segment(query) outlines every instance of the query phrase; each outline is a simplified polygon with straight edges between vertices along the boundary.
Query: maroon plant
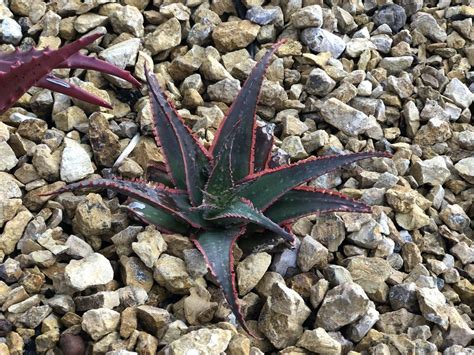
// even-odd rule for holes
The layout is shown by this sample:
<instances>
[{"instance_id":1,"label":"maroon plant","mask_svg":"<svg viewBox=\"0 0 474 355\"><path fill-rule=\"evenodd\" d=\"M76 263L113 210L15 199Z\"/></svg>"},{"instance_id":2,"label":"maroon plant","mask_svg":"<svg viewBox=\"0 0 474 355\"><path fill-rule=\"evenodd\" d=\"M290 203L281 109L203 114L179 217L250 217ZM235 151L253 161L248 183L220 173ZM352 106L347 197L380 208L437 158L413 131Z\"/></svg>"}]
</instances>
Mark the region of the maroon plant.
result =
<instances>
[{"instance_id":1,"label":"maroon plant","mask_svg":"<svg viewBox=\"0 0 474 355\"><path fill-rule=\"evenodd\" d=\"M43 50L32 49L25 52L17 50L11 53L0 54L0 114L9 109L31 86L36 86L62 93L81 100L108 108L112 108L110 104L104 100L75 85L50 74L54 68L77 68L95 70L119 77L139 88L140 84L130 73L104 61L83 55L78 51L98 39L103 34L90 34L56 50L47 49Z\"/></svg>"},{"instance_id":2,"label":"maroon plant","mask_svg":"<svg viewBox=\"0 0 474 355\"><path fill-rule=\"evenodd\" d=\"M144 221L155 225L164 232L188 234L206 259L208 267L221 287L228 303L241 325L248 331L239 307L235 283L232 252L235 241L248 230L266 230L276 233L289 243L294 244L295 238L288 229L291 222L303 216L319 212L336 211L370 212L370 207L339 193L300 185L310 180L343 166L367 158L388 156L381 152L367 152L334 156L312 157L296 163L275 168L269 168L273 136L264 132L256 123L256 108L259 94L266 68L279 44L275 44L254 68L217 132L209 150L205 149L177 113L160 88L154 75L147 71L147 75L154 120L154 133L157 144L161 146L166 162L163 166L155 166L150 176L154 181L114 179L97 179L72 184L59 190L55 194L79 189L99 187L115 190L133 199L127 207ZM264 234L259 232L255 237L265 241Z\"/></svg>"}]
</instances>

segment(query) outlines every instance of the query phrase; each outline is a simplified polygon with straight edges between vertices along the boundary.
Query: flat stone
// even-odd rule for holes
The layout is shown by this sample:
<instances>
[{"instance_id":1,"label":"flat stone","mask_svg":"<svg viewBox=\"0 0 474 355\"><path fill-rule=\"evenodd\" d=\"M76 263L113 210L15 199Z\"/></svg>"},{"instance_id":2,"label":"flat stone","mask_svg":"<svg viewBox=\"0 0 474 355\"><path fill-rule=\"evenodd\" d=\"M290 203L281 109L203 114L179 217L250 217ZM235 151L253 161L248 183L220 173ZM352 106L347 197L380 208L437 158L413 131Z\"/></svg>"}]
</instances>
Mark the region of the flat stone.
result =
<instances>
[{"instance_id":1,"label":"flat stone","mask_svg":"<svg viewBox=\"0 0 474 355\"><path fill-rule=\"evenodd\" d=\"M93 286L103 285L113 280L114 273L110 261L101 254L97 253L94 253L80 260L71 260L64 270L67 283L76 290L81 291Z\"/></svg>"},{"instance_id":2,"label":"flat stone","mask_svg":"<svg viewBox=\"0 0 474 355\"><path fill-rule=\"evenodd\" d=\"M156 230L156 228L152 226L149 226L145 228L145 230L137 235L137 242L132 242L132 247L133 251L137 254L142 261L148 268L152 268L160 256L166 249L167 245L162 236L160 232Z\"/></svg>"},{"instance_id":3,"label":"flat stone","mask_svg":"<svg viewBox=\"0 0 474 355\"><path fill-rule=\"evenodd\" d=\"M114 331L118 328L120 320L120 313L110 309L104 308L97 309L93 309L88 311L83 314L81 326L84 331L90 335L92 339L97 340L110 333Z\"/></svg>"},{"instance_id":4,"label":"flat stone","mask_svg":"<svg viewBox=\"0 0 474 355\"><path fill-rule=\"evenodd\" d=\"M329 253L327 248L310 236L308 235L304 237L299 248L297 261L298 265L303 272L306 272L312 269L313 267L317 269L323 269L327 265Z\"/></svg>"},{"instance_id":5,"label":"flat stone","mask_svg":"<svg viewBox=\"0 0 474 355\"><path fill-rule=\"evenodd\" d=\"M459 160L454 166L455 169L461 177L469 183L474 185L474 157L469 157Z\"/></svg>"},{"instance_id":6,"label":"flat stone","mask_svg":"<svg viewBox=\"0 0 474 355\"><path fill-rule=\"evenodd\" d=\"M0 154L2 158L0 162L0 171L8 171L14 168L18 162L18 160L14 152L7 142L3 141L4 142L0 142Z\"/></svg>"},{"instance_id":7,"label":"flat stone","mask_svg":"<svg viewBox=\"0 0 474 355\"><path fill-rule=\"evenodd\" d=\"M91 159L86 151L79 143L72 139L66 138L65 141L65 146L62 155L60 169L60 179L69 183L84 179L86 177L94 172L94 168Z\"/></svg>"},{"instance_id":8,"label":"flat stone","mask_svg":"<svg viewBox=\"0 0 474 355\"><path fill-rule=\"evenodd\" d=\"M173 17L167 21L157 27L155 31L147 35L144 42L145 47L150 51L153 56L161 52L175 47L180 44L181 40L181 26L179 20Z\"/></svg>"},{"instance_id":9,"label":"flat stone","mask_svg":"<svg viewBox=\"0 0 474 355\"><path fill-rule=\"evenodd\" d=\"M371 130L377 129L381 131L380 127L373 116L368 116L364 113L351 107L351 106L345 104L339 100L331 97L330 99L326 100L321 110L321 115L326 122L339 129L348 135L355 136L363 133L367 133Z\"/></svg>"},{"instance_id":10,"label":"flat stone","mask_svg":"<svg viewBox=\"0 0 474 355\"><path fill-rule=\"evenodd\" d=\"M444 158L440 156L433 157L435 158L424 160L425 161L420 160L414 163L411 169L411 173L420 185L429 184L433 186L438 185L443 185L448 178L451 174L447 167L446 162Z\"/></svg>"},{"instance_id":11,"label":"flat stone","mask_svg":"<svg viewBox=\"0 0 474 355\"><path fill-rule=\"evenodd\" d=\"M228 52L243 48L244 48L254 41L259 31L260 26L247 20L240 21L223 22L216 26L216 27L212 33L212 38L217 49L221 52Z\"/></svg>"},{"instance_id":12,"label":"flat stone","mask_svg":"<svg viewBox=\"0 0 474 355\"><path fill-rule=\"evenodd\" d=\"M447 36L446 31L439 26L435 18L431 14L419 12L416 17L411 23L411 28L415 29L421 33L425 36L431 39L436 42L442 42L446 41Z\"/></svg>"},{"instance_id":13,"label":"flat stone","mask_svg":"<svg viewBox=\"0 0 474 355\"><path fill-rule=\"evenodd\" d=\"M326 354L341 354L342 345L335 339L330 336L323 328L317 328L313 330L306 330L298 341L296 345L304 348L315 353Z\"/></svg>"},{"instance_id":14,"label":"flat stone","mask_svg":"<svg viewBox=\"0 0 474 355\"><path fill-rule=\"evenodd\" d=\"M291 22L295 28L300 29L310 27L321 27L323 20L323 15L321 6L317 5L309 5L311 6L306 6L293 13L291 16Z\"/></svg>"},{"instance_id":15,"label":"flat stone","mask_svg":"<svg viewBox=\"0 0 474 355\"><path fill-rule=\"evenodd\" d=\"M312 27L304 29L301 34L301 39L304 44L309 47L312 51L317 53L330 52L333 58L339 58L342 54L346 48L346 44L343 39L336 35L324 29Z\"/></svg>"},{"instance_id":16,"label":"flat stone","mask_svg":"<svg viewBox=\"0 0 474 355\"><path fill-rule=\"evenodd\" d=\"M171 322L171 316L167 310L156 307L147 305L142 305L136 308L137 316L139 322L144 328L146 330L152 334L157 334L160 330Z\"/></svg>"},{"instance_id":17,"label":"flat stone","mask_svg":"<svg viewBox=\"0 0 474 355\"><path fill-rule=\"evenodd\" d=\"M192 331L171 342L167 348L167 352L171 355L177 355L190 353L195 354L200 354L219 355L226 350L232 337L232 331L217 328L211 329L203 328Z\"/></svg>"},{"instance_id":18,"label":"flat stone","mask_svg":"<svg viewBox=\"0 0 474 355\"><path fill-rule=\"evenodd\" d=\"M97 194L91 193L87 195L86 199L80 202L77 207L73 220L73 224L74 230L84 236L102 235L110 229L111 225L111 214L110 210L103 200L101 196Z\"/></svg>"}]
</instances>

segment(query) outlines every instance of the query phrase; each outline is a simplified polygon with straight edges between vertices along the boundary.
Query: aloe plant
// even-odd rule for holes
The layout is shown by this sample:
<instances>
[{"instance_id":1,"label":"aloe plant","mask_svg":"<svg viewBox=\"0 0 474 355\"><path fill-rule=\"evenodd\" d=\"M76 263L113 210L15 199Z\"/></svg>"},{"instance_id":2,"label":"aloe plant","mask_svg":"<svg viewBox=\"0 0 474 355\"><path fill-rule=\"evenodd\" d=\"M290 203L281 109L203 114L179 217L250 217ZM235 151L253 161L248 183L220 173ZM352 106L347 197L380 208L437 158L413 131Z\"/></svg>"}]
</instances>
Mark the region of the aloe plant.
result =
<instances>
[{"instance_id":1,"label":"aloe plant","mask_svg":"<svg viewBox=\"0 0 474 355\"><path fill-rule=\"evenodd\" d=\"M208 267L223 291L225 297L240 324L249 332L239 308L233 266L233 247L239 237L255 227L276 233L291 245L296 241L289 229L291 222L303 216L319 212L338 211L370 212L370 207L339 193L300 185L310 180L343 166L367 158L388 156L381 152L366 152L334 156L313 157L291 164L274 168L268 168L274 138L256 124L256 107L266 68L280 42L270 49L252 71L217 132L210 148L206 149L191 132L160 88L153 73L146 72L154 121L154 135L157 143L162 149L166 162L152 167L147 174L151 180L127 180L119 178L106 179L102 178L71 184L55 192L55 194L86 188L104 188L114 190L129 197L128 209L145 222L156 225L160 231L187 234L205 257ZM257 238L265 239L261 233Z\"/></svg>"},{"instance_id":2,"label":"aloe plant","mask_svg":"<svg viewBox=\"0 0 474 355\"><path fill-rule=\"evenodd\" d=\"M104 61L83 55L79 51L99 38L103 34L90 34L56 50L47 49L41 50L32 49L21 53L18 49L11 53L0 54L0 104L0 114L9 109L31 86L36 86L65 94L90 103L108 108L112 108L108 102L71 83L50 74L54 68L77 68L95 70L119 77L139 88L140 84L130 73Z\"/></svg>"}]
</instances>

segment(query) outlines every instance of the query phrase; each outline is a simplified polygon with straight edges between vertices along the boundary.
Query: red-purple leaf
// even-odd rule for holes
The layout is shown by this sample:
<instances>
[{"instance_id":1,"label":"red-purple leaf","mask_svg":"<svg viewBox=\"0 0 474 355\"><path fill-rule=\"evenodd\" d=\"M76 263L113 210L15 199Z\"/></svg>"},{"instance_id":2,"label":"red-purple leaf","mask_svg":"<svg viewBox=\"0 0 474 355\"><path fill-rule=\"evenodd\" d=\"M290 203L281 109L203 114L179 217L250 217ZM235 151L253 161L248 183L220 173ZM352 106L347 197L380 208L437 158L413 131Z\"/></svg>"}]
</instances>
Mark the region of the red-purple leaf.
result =
<instances>
[{"instance_id":1,"label":"red-purple leaf","mask_svg":"<svg viewBox=\"0 0 474 355\"><path fill-rule=\"evenodd\" d=\"M375 157L387 157L391 155L381 152L363 152L351 154L332 156L312 157L307 159L290 165L264 171L251 175L239 184L236 187L237 194L242 197L251 201L257 209L264 211L267 208L281 196L293 188L298 186L307 181L327 173L345 165L353 163L363 159Z\"/></svg>"},{"instance_id":2,"label":"red-purple leaf","mask_svg":"<svg viewBox=\"0 0 474 355\"><path fill-rule=\"evenodd\" d=\"M101 36L100 34L95 34L83 37L57 50L52 50L46 49L40 52L35 52L28 61L22 62L18 60L11 65L8 71L0 73L0 81L2 84L0 88L0 113L3 112L13 105L31 86L33 86L51 71L71 56Z\"/></svg>"},{"instance_id":3,"label":"red-purple leaf","mask_svg":"<svg viewBox=\"0 0 474 355\"><path fill-rule=\"evenodd\" d=\"M244 233L245 228L234 228L230 229L224 229L204 231L191 239L203 255L206 260L209 269L222 289L225 297L233 313L243 328L250 334L252 333L246 324L240 308L235 284L234 263L232 251L237 238Z\"/></svg>"},{"instance_id":4,"label":"red-purple leaf","mask_svg":"<svg viewBox=\"0 0 474 355\"><path fill-rule=\"evenodd\" d=\"M87 91L73 84L49 74L48 75L39 80L36 84L37 87L48 89L52 91L58 92L92 104L112 109L111 104L99 97L94 95Z\"/></svg>"},{"instance_id":5,"label":"red-purple leaf","mask_svg":"<svg viewBox=\"0 0 474 355\"><path fill-rule=\"evenodd\" d=\"M167 99L161 89L154 75L146 70L147 79L150 90L150 97L153 109L155 137L162 148L168 168L168 172L175 186L180 189L184 189L188 191L190 201L195 206L201 205L202 200L202 190L204 189L210 169L210 159L206 150L193 135L182 119L177 113L173 106Z\"/></svg>"},{"instance_id":6,"label":"red-purple leaf","mask_svg":"<svg viewBox=\"0 0 474 355\"><path fill-rule=\"evenodd\" d=\"M337 211L344 212L360 212L364 213L371 212L371 208L364 203L356 201L349 197L340 193L333 191L314 188L306 186L301 186L287 192L282 196L265 211L265 215L274 222L280 224L286 224L298 218L311 214L323 212L333 212Z\"/></svg>"},{"instance_id":7,"label":"red-purple leaf","mask_svg":"<svg viewBox=\"0 0 474 355\"><path fill-rule=\"evenodd\" d=\"M160 183L168 187L173 187L173 184L168 174L166 169L166 165L163 163L155 163L147 166L146 173L146 180L158 183Z\"/></svg>"},{"instance_id":8,"label":"red-purple leaf","mask_svg":"<svg viewBox=\"0 0 474 355\"><path fill-rule=\"evenodd\" d=\"M272 47L272 49L267 52L262 59L254 68L244 84L236 99L231 106L225 118L222 122L214 139L210 151L215 160L222 154L225 145L229 140L231 136L235 134L235 140L231 158L232 174L236 181L242 179L254 171L254 167L255 131L256 122L255 115L261 87L264 78L264 74L273 54L283 42L279 42Z\"/></svg>"}]
</instances>

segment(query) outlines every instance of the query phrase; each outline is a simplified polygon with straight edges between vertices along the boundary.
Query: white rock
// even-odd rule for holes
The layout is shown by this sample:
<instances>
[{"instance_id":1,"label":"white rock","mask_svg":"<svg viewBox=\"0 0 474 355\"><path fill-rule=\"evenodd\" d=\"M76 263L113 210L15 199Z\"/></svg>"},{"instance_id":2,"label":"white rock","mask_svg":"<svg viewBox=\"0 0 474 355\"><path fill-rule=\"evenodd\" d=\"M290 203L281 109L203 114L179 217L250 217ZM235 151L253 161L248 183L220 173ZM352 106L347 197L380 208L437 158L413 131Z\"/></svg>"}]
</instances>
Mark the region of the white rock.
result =
<instances>
[{"instance_id":1,"label":"white rock","mask_svg":"<svg viewBox=\"0 0 474 355\"><path fill-rule=\"evenodd\" d=\"M97 253L94 253L81 260L71 260L65 269L65 278L67 283L73 288L79 291L84 290L92 286L104 285L113 280L114 273L110 261L101 254Z\"/></svg>"},{"instance_id":2,"label":"white rock","mask_svg":"<svg viewBox=\"0 0 474 355\"><path fill-rule=\"evenodd\" d=\"M82 146L73 139L65 138L65 147L62 154L60 169L60 174L61 180L71 183L82 179L94 172L94 167L88 154Z\"/></svg>"},{"instance_id":3,"label":"white rock","mask_svg":"<svg viewBox=\"0 0 474 355\"><path fill-rule=\"evenodd\" d=\"M98 340L105 335L110 333L114 331L118 326L120 321L120 313L111 309L103 308L89 310L82 315L82 321L81 325L83 330L89 334L94 340Z\"/></svg>"}]
</instances>

